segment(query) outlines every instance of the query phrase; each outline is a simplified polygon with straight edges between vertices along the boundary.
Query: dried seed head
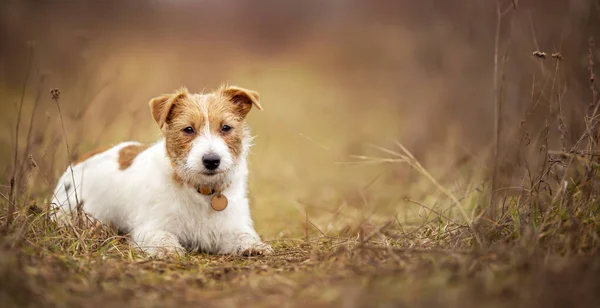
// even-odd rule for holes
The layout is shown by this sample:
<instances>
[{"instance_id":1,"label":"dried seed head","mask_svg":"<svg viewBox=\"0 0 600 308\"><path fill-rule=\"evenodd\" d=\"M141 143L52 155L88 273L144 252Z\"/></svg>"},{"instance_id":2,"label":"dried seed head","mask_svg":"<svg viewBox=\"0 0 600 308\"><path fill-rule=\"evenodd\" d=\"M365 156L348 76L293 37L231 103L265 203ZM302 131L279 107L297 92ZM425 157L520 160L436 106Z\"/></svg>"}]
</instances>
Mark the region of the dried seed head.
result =
<instances>
[{"instance_id":1,"label":"dried seed head","mask_svg":"<svg viewBox=\"0 0 600 308\"><path fill-rule=\"evenodd\" d=\"M533 55L541 59L545 59L547 56L548 55L544 52L539 51L535 51L534 50Z\"/></svg>"},{"instance_id":2,"label":"dried seed head","mask_svg":"<svg viewBox=\"0 0 600 308\"><path fill-rule=\"evenodd\" d=\"M53 99L55 100L60 98L60 90L58 88L54 88L53 90L52 88L50 92L52 96L52 100Z\"/></svg>"},{"instance_id":3,"label":"dried seed head","mask_svg":"<svg viewBox=\"0 0 600 308\"><path fill-rule=\"evenodd\" d=\"M557 53L554 53L550 56L553 56L551 57L558 61L563 60L564 58L559 52L555 52Z\"/></svg>"}]
</instances>

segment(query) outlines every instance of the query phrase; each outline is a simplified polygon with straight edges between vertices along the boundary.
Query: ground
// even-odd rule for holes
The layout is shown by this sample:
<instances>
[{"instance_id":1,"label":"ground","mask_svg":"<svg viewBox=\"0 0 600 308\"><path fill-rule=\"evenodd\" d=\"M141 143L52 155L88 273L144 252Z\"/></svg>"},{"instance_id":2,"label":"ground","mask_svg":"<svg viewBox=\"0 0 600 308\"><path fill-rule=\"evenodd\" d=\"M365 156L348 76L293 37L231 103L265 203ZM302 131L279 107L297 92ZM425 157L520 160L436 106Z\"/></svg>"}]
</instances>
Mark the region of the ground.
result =
<instances>
[{"instance_id":1,"label":"ground","mask_svg":"<svg viewBox=\"0 0 600 308\"><path fill-rule=\"evenodd\" d=\"M410 231L390 223L376 228L363 227L354 237L329 236L319 233L308 238L290 238L269 241L275 249L274 255L254 257L224 256L197 254L166 260L150 259L128 246L126 238L105 227L84 230L56 228L43 213L37 213L34 206L27 216L28 222L3 237L0 255L0 298L6 307L117 307L126 305L132 307L237 307L241 306L256 307L330 307L399 306L422 307L503 307L507 306L530 307L590 307L600 303L600 260L593 247L585 247L585 240L573 239L579 247L575 250L564 245L552 249L536 239L539 247L527 245L525 241L514 241L506 238L478 249L467 226L436 222L423 225Z\"/></svg>"}]
</instances>

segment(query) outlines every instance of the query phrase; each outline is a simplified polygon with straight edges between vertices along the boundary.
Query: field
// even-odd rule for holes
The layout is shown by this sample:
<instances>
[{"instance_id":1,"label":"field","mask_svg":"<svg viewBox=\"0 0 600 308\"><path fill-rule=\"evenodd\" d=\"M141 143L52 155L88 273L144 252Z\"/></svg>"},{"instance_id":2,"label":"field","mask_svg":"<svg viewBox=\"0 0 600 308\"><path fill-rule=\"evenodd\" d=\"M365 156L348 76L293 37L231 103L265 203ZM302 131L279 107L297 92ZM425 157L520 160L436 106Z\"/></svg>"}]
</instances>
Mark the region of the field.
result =
<instances>
[{"instance_id":1,"label":"field","mask_svg":"<svg viewBox=\"0 0 600 308\"><path fill-rule=\"evenodd\" d=\"M172 1L133 2L93 1L7 1L0 4L0 232L0 307L584 307L600 307L600 135L598 81L600 54L600 4L595 0L532 1L410 1L284 2L236 0L228 3ZM127 237L105 226L59 228L49 219L48 202L57 179L70 162L92 150L127 140L151 143L161 136L147 108L149 99L184 85L195 93L218 87L224 81L258 91L264 111L253 110L248 117L256 140L250 156L250 204L257 231L276 250L272 256L246 257L193 254L170 260L151 259L129 245Z\"/></svg>"}]
</instances>

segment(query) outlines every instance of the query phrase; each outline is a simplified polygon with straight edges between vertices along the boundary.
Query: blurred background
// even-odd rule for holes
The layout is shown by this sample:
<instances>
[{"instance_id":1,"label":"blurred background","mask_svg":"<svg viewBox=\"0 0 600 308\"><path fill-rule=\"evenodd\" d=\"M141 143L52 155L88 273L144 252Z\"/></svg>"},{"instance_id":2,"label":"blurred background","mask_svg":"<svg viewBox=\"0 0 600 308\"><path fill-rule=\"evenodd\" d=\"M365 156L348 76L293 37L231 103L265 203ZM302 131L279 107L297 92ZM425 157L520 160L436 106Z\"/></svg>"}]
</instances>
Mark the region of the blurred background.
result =
<instances>
[{"instance_id":1,"label":"blurred background","mask_svg":"<svg viewBox=\"0 0 600 308\"><path fill-rule=\"evenodd\" d=\"M598 49L589 50L589 39L600 32L598 0L449 1L433 0L411 1L310 0L306 1L197 1L176 0L142 1L5 1L0 2L0 130L0 169L5 187L12 171L15 140L19 139L18 169L31 171L26 179L19 182L40 197L45 198L68 163L57 107L50 94L50 88L60 88L60 108L73 158L95 148L131 139L153 143L161 134L149 114L148 100L184 85L194 92L209 91L226 82L259 91L264 112L252 111L248 117L256 138L251 158L252 207L259 231L269 239L303 234L306 214L324 232L349 225L345 220L419 216L419 211L407 198L428 202L434 193L430 187L418 185L422 178L407 166L386 163L354 164L353 155L390 156L369 145L399 151L396 142L403 143L440 182L458 192L473 189L488 179L495 132L495 75L501 88L501 151L505 170L516 163L510 150L524 130L530 141L549 130L548 149L561 149L557 110L550 95L559 93L569 134L576 139L585 129L583 118L591 101L589 62L600 61ZM561 53L561 73L556 73L551 53ZM22 96L23 104L18 138L15 131ZM531 55L535 50L548 53L546 60ZM38 168L31 169L30 153ZM498 23L498 9L503 18Z\"/></svg>"}]
</instances>

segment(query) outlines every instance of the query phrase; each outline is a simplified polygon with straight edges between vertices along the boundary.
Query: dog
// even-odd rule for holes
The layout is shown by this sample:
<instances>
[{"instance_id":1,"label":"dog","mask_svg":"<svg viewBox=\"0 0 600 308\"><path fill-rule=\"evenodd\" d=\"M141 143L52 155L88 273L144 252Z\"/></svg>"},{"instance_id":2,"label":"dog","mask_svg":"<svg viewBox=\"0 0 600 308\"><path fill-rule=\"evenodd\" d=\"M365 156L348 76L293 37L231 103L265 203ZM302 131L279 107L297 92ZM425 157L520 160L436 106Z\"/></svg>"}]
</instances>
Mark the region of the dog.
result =
<instances>
[{"instance_id":1,"label":"dog","mask_svg":"<svg viewBox=\"0 0 600 308\"><path fill-rule=\"evenodd\" d=\"M247 156L253 140L245 120L252 107L262 110L257 92L239 87L225 85L210 93L191 93L184 87L172 93L159 96L150 100L149 105L152 117L164 135L157 142L149 146L136 142L123 142L107 150L91 153L79 161L70 165L59 180L55 189L52 203L56 211L55 219L61 224L72 222L74 214L82 211L97 221L129 234L133 243L151 256L160 257L182 255L186 252L205 252L214 254L253 255L267 255L273 252L272 246L262 242L253 225L247 195L247 181L248 171Z\"/></svg>"}]
</instances>

